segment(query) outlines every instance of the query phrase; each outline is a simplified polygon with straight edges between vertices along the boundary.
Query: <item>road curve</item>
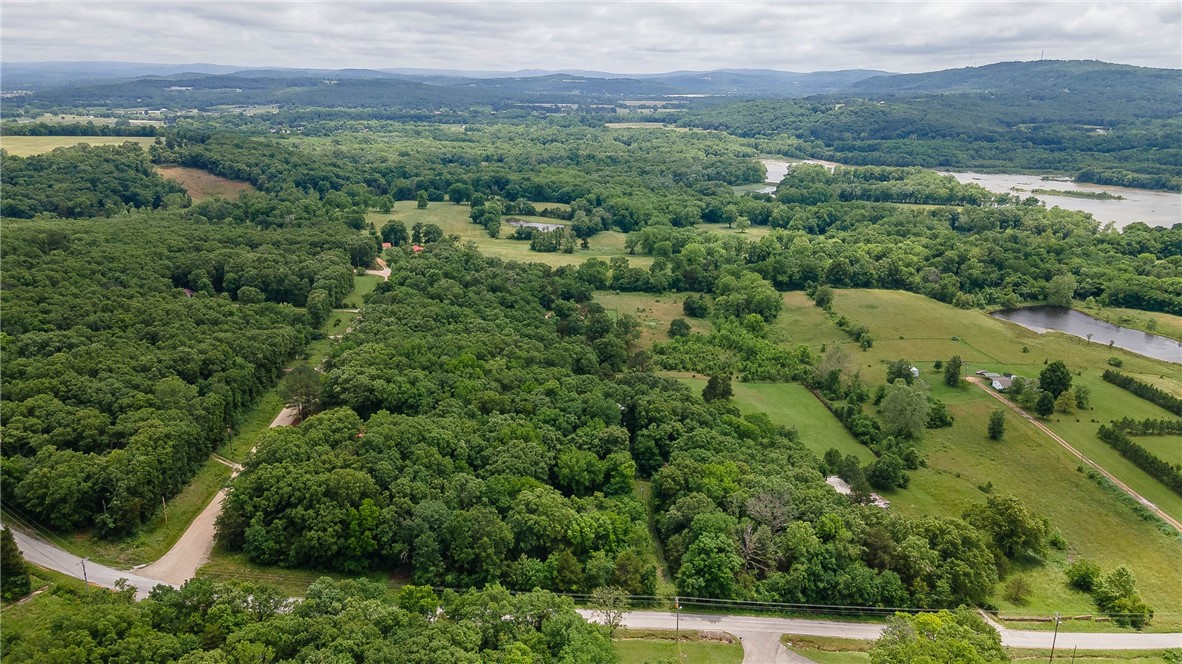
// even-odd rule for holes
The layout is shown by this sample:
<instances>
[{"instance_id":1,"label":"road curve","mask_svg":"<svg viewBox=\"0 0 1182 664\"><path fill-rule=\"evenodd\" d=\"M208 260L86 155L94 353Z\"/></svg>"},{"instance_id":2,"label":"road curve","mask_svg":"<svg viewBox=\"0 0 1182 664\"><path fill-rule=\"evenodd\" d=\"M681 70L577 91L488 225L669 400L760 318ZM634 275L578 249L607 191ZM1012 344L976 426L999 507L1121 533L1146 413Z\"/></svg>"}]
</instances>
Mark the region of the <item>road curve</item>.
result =
<instances>
[{"instance_id":1,"label":"road curve","mask_svg":"<svg viewBox=\"0 0 1182 664\"><path fill-rule=\"evenodd\" d=\"M38 566L65 574L80 579L84 578L82 563L82 558L61 549L40 538L15 528L11 528L15 541L27 561ZM90 584L113 589L119 579L125 579L136 588L138 598L146 597L152 588L164 582L126 571L118 570L87 560L85 577Z\"/></svg>"},{"instance_id":2,"label":"road curve","mask_svg":"<svg viewBox=\"0 0 1182 664\"><path fill-rule=\"evenodd\" d=\"M1152 512L1161 519L1176 529L1182 532L1182 523L1165 512L1153 503L1135 491L1098 464L1077 450L1065 440L1053 432L1050 428L991 388L975 376L967 376L966 380L976 385L1036 427L1079 459L1093 468L1126 493Z\"/></svg>"}]
</instances>

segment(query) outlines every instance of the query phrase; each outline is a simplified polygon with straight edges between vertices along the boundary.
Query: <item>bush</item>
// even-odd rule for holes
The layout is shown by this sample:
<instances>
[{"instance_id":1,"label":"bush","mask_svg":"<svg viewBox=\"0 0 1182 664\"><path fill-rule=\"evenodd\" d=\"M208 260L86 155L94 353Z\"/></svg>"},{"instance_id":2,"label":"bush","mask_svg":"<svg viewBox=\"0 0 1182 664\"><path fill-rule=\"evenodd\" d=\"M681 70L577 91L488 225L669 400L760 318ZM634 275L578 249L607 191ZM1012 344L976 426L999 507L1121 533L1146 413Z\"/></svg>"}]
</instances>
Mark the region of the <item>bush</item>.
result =
<instances>
[{"instance_id":1,"label":"bush","mask_svg":"<svg viewBox=\"0 0 1182 664\"><path fill-rule=\"evenodd\" d=\"M1025 576L1018 575L1013 577L1005 584L1004 595L1007 600L1015 604L1024 604L1028 599L1032 589L1028 581Z\"/></svg>"},{"instance_id":2,"label":"bush","mask_svg":"<svg viewBox=\"0 0 1182 664\"><path fill-rule=\"evenodd\" d=\"M1066 575L1070 586L1082 591L1089 592L1093 590L1100 575L1100 569L1097 563L1087 559L1081 558L1067 566Z\"/></svg>"}]
</instances>

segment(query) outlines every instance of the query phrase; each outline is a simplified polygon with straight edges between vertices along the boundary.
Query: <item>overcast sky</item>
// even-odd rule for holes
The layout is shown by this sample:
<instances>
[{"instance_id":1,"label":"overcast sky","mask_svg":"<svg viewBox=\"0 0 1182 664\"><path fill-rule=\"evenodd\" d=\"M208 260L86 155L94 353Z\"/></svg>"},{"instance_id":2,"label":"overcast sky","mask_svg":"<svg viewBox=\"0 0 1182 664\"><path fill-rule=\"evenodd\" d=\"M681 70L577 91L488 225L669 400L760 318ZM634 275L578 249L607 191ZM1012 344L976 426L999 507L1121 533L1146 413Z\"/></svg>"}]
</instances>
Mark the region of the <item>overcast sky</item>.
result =
<instances>
[{"instance_id":1,"label":"overcast sky","mask_svg":"<svg viewBox=\"0 0 1182 664\"><path fill-rule=\"evenodd\" d=\"M506 2L364 3L270 2L68 3L3 1L1 45L3 61L94 60L331 68L433 68L496 70L580 68L627 73L659 72L679 69L762 68L801 71L865 68L904 72L925 71L1012 60L1055 59L1093 59L1155 67L1182 68L1182 2L871 2L849 3L632 2Z\"/></svg>"}]
</instances>

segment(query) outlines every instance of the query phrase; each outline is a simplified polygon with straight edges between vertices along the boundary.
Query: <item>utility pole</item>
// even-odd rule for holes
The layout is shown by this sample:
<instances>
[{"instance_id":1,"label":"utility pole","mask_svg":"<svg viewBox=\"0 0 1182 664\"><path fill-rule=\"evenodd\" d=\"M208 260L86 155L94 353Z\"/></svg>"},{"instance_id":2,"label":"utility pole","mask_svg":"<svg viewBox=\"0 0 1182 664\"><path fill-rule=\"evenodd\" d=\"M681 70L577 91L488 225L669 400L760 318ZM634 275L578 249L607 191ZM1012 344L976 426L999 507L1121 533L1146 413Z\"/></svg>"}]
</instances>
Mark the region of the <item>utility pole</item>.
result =
<instances>
[{"instance_id":1,"label":"utility pole","mask_svg":"<svg viewBox=\"0 0 1182 664\"><path fill-rule=\"evenodd\" d=\"M167 524L167 505L165 497L162 495L163 516L165 524Z\"/></svg>"},{"instance_id":2,"label":"utility pole","mask_svg":"<svg viewBox=\"0 0 1182 664\"><path fill-rule=\"evenodd\" d=\"M84 584L89 588L88 578L85 564L88 558L84 558L79 562L82 568L84 579Z\"/></svg>"},{"instance_id":3,"label":"utility pole","mask_svg":"<svg viewBox=\"0 0 1182 664\"><path fill-rule=\"evenodd\" d=\"M1054 657L1055 649L1057 641L1057 633L1061 617L1058 611L1057 613L1056 611L1054 620L1055 624L1055 628L1050 656L1050 662L1054 662Z\"/></svg>"}]
</instances>

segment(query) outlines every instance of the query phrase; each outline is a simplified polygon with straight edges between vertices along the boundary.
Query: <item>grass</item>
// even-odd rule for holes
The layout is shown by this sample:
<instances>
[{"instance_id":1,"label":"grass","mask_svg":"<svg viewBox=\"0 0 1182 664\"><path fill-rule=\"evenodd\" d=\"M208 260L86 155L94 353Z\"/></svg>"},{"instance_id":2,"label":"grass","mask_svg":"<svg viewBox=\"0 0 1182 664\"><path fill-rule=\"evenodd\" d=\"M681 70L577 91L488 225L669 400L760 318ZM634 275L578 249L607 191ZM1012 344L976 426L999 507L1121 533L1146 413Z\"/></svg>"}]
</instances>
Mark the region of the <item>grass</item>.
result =
<instances>
[{"instance_id":1,"label":"grass","mask_svg":"<svg viewBox=\"0 0 1182 664\"><path fill-rule=\"evenodd\" d=\"M270 584L278 588L289 596L298 597L304 595L310 585L320 578L325 577L336 579L365 578L384 584L389 588L393 589L405 584L405 579L378 572L373 572L362 575L274 567L255 564L248 561L245 554L228 552L215 544L208 562L197 570L196 577L219 581L235 580Z\"/></svg>"},{"instance_id":2,"label":"grass","mask_svg":"<svg viewBox=\"0 0 1182 664\"><path fill-rule=\"evenodd\" d=\"M228 444L219 450L219 454L226 458L239 463L243 462L255 445L257 438L268 428L275 417L282 409L284 405L278 394L277 389L273 388L265 392L234 433L234 436Z\"/></svg>"},{"instance_id":3,"label":"grass","mask_svg":"<svg viewBox=\"0 0 1182 664\"><path fill-rule=\"evenodd\" d=\"M781 640L788 649L821 664L851 664L868 662L872 642L843 638L794 635L784 635ZM1058 649L1055 657L1065 659L1070 658L1083 664L1167 664L1175 660L1167 659L1164 651L1129 650L1087 650L1074 652L1070 650ZM1006 648L1007 653L1015 662L1048 660L1051 654L1049 649Z\"/></svg>"},{"instance_id":4,"label":"grass","mask_svg":"<svg viewBox=\"0 0 1182 664\"><path fill-rule=\"evenodd\" d=\"M674 632L666 630L636 630L622 629L612 643L623 664L641 664L645 662L670 659L676 660L678 648ZM737 664L743 660L743 650L741 644L731 635L718 632L706 633L688 630L682 630L680 649L685 664ZM727 638L731 642L725 642L717 637Z\"/></svg>"},{"instance_id":5,"label":"grass","mask_svg":"<svg viewBox=\"0 0 1182 664\"><path fill-rule=\"evenodd\" d=\"M1045 360L1062 359L1075 371L1083 370L1082 380L1093 387L1094 412L1089 411L1081 422L1051 422L1067 440L1125 482L1166 505L1177 504L1171 493L1122 459L1099 449L1091 417L1101 421L1148 409L1094 383L1110 355L1120 355L1126 372L1157 376L1175 376L1177 367L1059 333L1040 335L973 310L960 310L915 294L880 290L837 290L833 310L869 327L877 342L865 353L801 293L784 294L785 308L772 330L778 341L805 344L818 351L822 345L840 344L849 353L848 367L871 385L884 381L887 361L901 357L912 361L956 419L952 428L929 431L920 446L929 466L913 472L910 488L885 493L895 510L910 515L960 516L969 505L983 501L986 495L977 487L992 481L993 492L1018 496L1036 513L1047 516L1070 544L1067 553L1051 557L1045 564L1018 566L1030 579L1035 592L1025 605L1017 606L995 597L1004 614L1035 615L1056 611L1077 615L1095 612L1090 596L1067 589L1063 569L1069 561L1081 556L1096 560L1105 571L1126 563L1138 577L1138 589L1157 613L1150 630L1174 630L1182 626L1182 568L1176 563L1182 555L1182 542L1137 517L1130 509L1076 470L1079 460L1029 424L1009 414L1005 439L995 443L985 436L987 417L1001 405L979 388L947 388L932 363L958 353L967 360L966 373L985 368L1036 377Z\"/></svg>"},{"instance_id":6,"label":"grass","mask_svg":"<svg viewBox=\"0 0 1182 664\"><path fill-rule=\"evenodd\" d=\"M1125 308L1094 306L1081 306L1077 304L1078 308L1085 313L1114 324L1136 329L1182 341L1182 317L1160 312L1148 312ZM1155 321L1151 326L1150 321Z\"/></svg>"},{"instance_id":7,"label":"grass","mask_svg":"<svg viewBox=\"0 0 1182 664\"><path fill-rule=\"evenodd\" d=\"M92 559L99 563L116 568L128 568L153 561L164 555L176 543L192 521L206 506L216 493L229 481L231 469L226 465L211 459L202 465L190 483L167 504L167 520L162 510L130 536L118 539L104 539L85 531L71 532L37 529L40 536L76 555ZM21 514L15 513L17 524L28 524Z\"/></svg>"},{"instance_id":8,"label":"grass","mask_svg":"<svg viewBox=\"0 0 1182 664\"><path fill-rule=\"evenodd\" d=\"M346 308L358 308L364 305L363 297L373 291L377 284L383 281L382 277L375 275L362 275L354 277L354 287L350 294L344 298L343 303Z\"/></svg>"},{"instance_id":9,"label":"grass","mask_svg":"<svg viewBox=\"0 0 1182 664\"><path fill-rule=\"evenodd\" d=\"M682 308L686 294L668 294L654 297L652 294L597 291L594 296L595 300L609 312L618 316L627 314L639 320L641 333L640 344L650 348L654 343L668 340L667 332L673 319L680 318L685 319L694 333L709 333L712 329L711 323L703 319L692 318L685 315Z\"/></svg>"},{"instance_id":10,"label":"grass","mask_svg":"<svg viewBox=\"0 0 1182 664\"><path fill-rule=\"evenodd\" d=\"M250 183L226 179L201 169L170 165L156 167L157 172L164 177L180 183L195 203L213 197L222 197L236 199L241 192L256 190Z\"/></svg>"},{"instance_id":11,"label":"grass","mask_svg":"<svg viewBox=\"0 0 1182 664\"><path fill-rule=\"evenodd\" d=\"M372 213L366 216L378 229L391 218L399 219L410 229L415 222L432 223L440 226L446 235L457 235L464 241L473 241L484 255L513 261L542 263L555 266L580 264L590 258L596 257L606 260L618 256L627 257L632 266L646 268L652 264L652 257L629 255L624 247L625 234L617 231L604 232L597 234L590 239L590 250L577 249L571 255L558 252L535 252L529 250L529 242L504 238L491 239L482 227L471 222L469 218L470 206L444 202L429 203L427 208L420 210L414 201L398 201L390 214ZM544 223L555 223L554 219L521 215L506 215L529 221ZM552 203L534 203L538 209L562 206ZM511 227L502 224L502 235L509 235Z\"/></svg>"},{"instance_id":12,"label":"grass","mask_svg":"<svg viewBox=\"0 0 1182 664\"><path fill-rule=\"evenodd\" d=\"M734 393L732 401L743 413L766 413L773 423L796 428L804 445L820 458L829 448L836 448L844 455L854 455L864 464L874 461L874 454L867 447L859 443L815 396L799 383L749 383L731 382ZM689 385L696 391L700 391L706 384L706 378L687 378L681 377L680 381Z\"/></svg>"},{"instance_id":13,"label":"grass","mask_svg":"<svg viewBox=\"0 0 1182 664\"><path fill-rule=\"evenodd\" d=\"M29 156L48 152L60 147L67 147L83 143L93 146L106 145L120 145L129 141L139 144L145 149L156 141L155 137L72 136L1 136L0 141L0 148L8 151L11 155L22 156Z\"/></svg>"}]
</instances>

